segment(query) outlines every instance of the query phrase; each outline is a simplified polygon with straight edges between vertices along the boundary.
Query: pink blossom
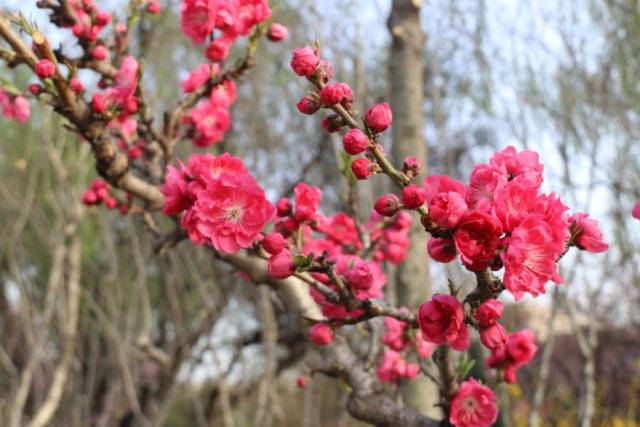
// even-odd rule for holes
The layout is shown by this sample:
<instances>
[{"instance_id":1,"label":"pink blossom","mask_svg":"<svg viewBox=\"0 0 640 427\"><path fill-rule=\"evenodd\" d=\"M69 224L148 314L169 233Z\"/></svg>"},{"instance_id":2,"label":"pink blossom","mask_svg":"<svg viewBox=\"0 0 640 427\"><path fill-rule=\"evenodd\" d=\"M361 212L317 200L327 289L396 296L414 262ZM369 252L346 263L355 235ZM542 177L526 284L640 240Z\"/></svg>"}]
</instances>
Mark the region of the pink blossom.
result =
<instances>
[{"instance_id":1,"label":"pink blossom","mask_svg":"<svg viewBox=\"0 0 640 427\"><path fill-rule=\"evenodd\" d=\"M217 12L216 2L213 0L182 0L180 7L182 31L186 35L192 39L193 43L198 45L203 43L208 36L213 30L215 25Z\"/></svg>"},{"instance_id":2,"label":"pink blossom","mask_svg":"<svg viewBox=\"0 0 640 427\"><path fill-rule=\"evenodd\" d=\"M162 212L166 215L177 215L189 208L193 205L193 200L191 199L187 190L187 182L184 165L179 162L179 169L171 165L166 166L168 170L166 180L161 189L162 192L165 196L165 204Z\"/></svg>"},{"instance_id":3,"label":"pink blossom","mask_svg":"<svg viewBox=\"0 0 640 427\"><path fill-rule=\"evenodd\" d=\"M371 166L371 162L365 157L361 157L353 161L351 165L351 169L355 177L359 180L363 180L369 177L372 173L370 166Z\"/></svg>"},{"instance_id":4,"label":"pink blossom","mask_svg":"<svg viewBox=\"0 0 640 427\"><path fill-rule=\"evenodd\" d=\"M409 341L406 331L408 326L406 322L401 321L392 317L387 316L384 320L386 331L383 337L383 343L394 351L401 351L405 348Z\"/></svg>"},{"instance_id":5,"label":"pink blossom","mask_svg":"<svg viewBox=\"0 0 640 427\"><path fill-rule=\"evenodd\" d=\"M212 74L216 74L219 70L218 66L214 64L202 64L192 70L187 79L183 80L181 84L184 92L188 93L192 92L204 84L212 78Z\"/></svg>"},{"instance_id":6,"label":"pink blossom","mask_svg":"<svg viewBox=\"0 0 640 427\"><path fill-rule=\"evenodd\" d=\"M462 260L467 268L474 271L482 271L487 265L496 255L496 251L498 247L500 235L502 234L502 227L499 221L493 216L483 212L474 210L467 213L458 224L454 237L454 241L458 250L461 254Z\"/></svg>"},{"instance_id":7,"label":"pink blossom","mask_svg":"<svg viewBox=\"0 0 640 427\"><path fill-rule=\"evenodd\" d=\"M430 257L436 261L442 263L446 263L450 262L454 260L458 253L455 245L452 239L448 238L439 238L431 237L427 244L427 249Z\"/></svg>"},{"instance_id":8,"label":"pink blossom","mask_svg":"<svg viewBox=\"0 0 640 427\"><path fill-rule=\"evenodd\" d=\"M350 274L356 266L363 270L368 269L371 279L369 286L365 288L356 288L352 290L357 299L363 300L374 298L383 298L382 288L386 285L387 279L379 264L372 261L366 261L354 255L337 255L332 258L336 261L335 270L338 275L348 278ZM369 277L364 278L369 282ZM363 280L360 276L357 280ZM359 275L363 272L355 273Z\"/></svg>"},{"instance_id":9,"label":"pink blossom","mask_svg":"<svg viewBox=\"0 0 640 427\"><path fill-rule=\"evenodd\" d=\"M413 363L409 363L403 358L401 354L396 351L389 350L384 353L382 361L378 368L377 373L378 377L381 382L387 382L395 384L399 378L414 378L419 372L419 366Z\"/></svg>"},{"instance_id":10,"label":"pink blossom","mask_svg":"<svg viewBox=\"0 0 640 427\"><path fill-rule=\"evenodd\" d=\"M425 190L421 187L414 184L410 184L402 189L402 200L403 204L406 209L416 209L420 207L425 203L426 197Z\"/></svg>"},{"instance_id":11,"label":"pink blossom","mask_svg":"<svg viewBox=\"0 0 640 427\"><path fill-rule=\"evenodd\" d=\"M572 223L573 235L576 235L575 240L576 246L580 249L595 253L603 252L607 250L609 246L602 239L602 231L599 229L597 220L590 219L586 213L576 213L568 219Z\"/></svg>"},{"instance_id":12,"label":"pink blossom","mask_svg":"<svg viewBox=\"0 0 640 427\"><path fill-rule=\"evenodd\" d=\"M376 202L374 206L376 212L381 215L387 217L391 217L395 215L399 211L400 207L400 199L396 195L392 194L385 194L379 198Z\"/></svg>"},{"instance_id":13,"label":"pink blossom","mask_svg":"<svg viewBox=\"0 0 640 427\"><path fill-rule=\"evenodd\" d=\"M634 206L632 210L632 217L636 219L640 220L640 201L638 201Z\"/></svg>"},{"instance_id":14,"label":"pink blossom","mask_svg":"<svg viewBox=\"0 0 640 427\"><path fill-rule=\"evenodd\" d=\"M324 323L315 323L309 330L309 337L311 341L315 344L320 346L324 346L329 344L333 341L334 337L334 332L332 328L328 325Z\"/></svg>"},{"instance_id":15,"label":"pink blossom","mask_svg":"<svg viewBox=\"0 0 640 427\"><path fill-rule=\"evenodd\" d=\"M289 33L287 27L281 24L277 23L272 23L269 28L267 36L270 41L274 42L278 42L283 40L287 38Z\"/></svg>"},{"instance_id":16,"label":"pink blossom","mask_svg":"<svg viewBox=\"0 0 640 427\"><path fill-rule=\"evenodd\" d=\"M489 165L497 172L509 180L517 179L523 184L538 189L542 183L542 179L543 166L539 161L539 157L536 152L526 149L519 152L512 146L508 146L503 150L495 154L490 160Z\"/></svg>"},{"instance_id":17,"label":"pink blossom","mask_svg":"<svg viewBox=\"0 0 640 427\"><path fill-rule=\"evenodd\" d=\"M299 101L296 106L299 112L305 114L310 115L314 113L319 109L321 105L310 96L306 96L302 98Z\"/></svg>"},{"instance_id":18,"label":"pink blossom","mask_svg":"<svg viewBox=\"0 0 640 427\"><path fill-rule=\"evenodd\" d=\"M98 46L95 46L91 53L92 57L97 61L102 61L108 58L109 54L108 50L105 46L101 45L96 45Z\"/></svg>"},{"instance_id":19,"label":"pink blossom","mask_svg":"<svg viewBox=\"0 0 640 427\"><path fill-rule=\"evenodd\" d=\"M194 139L194 143L200 147L205 147L223 141L225 132L231 127L231 118L227 109L219 106L207 99L203 99L189 112L189 117L194 124L197 131L197 135Z\"/></svg>"},{"instance_id":20,"label":"pink blossom","mask_svg":"<svg viewBox=\"0 0 640 427\"><path fill-rule=\"evenodd\" d=\"M277 214L279 217L283 217L288 215L291 213L292 207L291 202L286 198L283 198L279 199L276 206L277 208Z\"/></svg>"},{"instance_id":21,"label":"pink blossom","mask_svg":"<svg viewBox=\"0 0 640 427\"><path fill-rule=\"evenodd\" d=\"M346 276L348 284L354 289L366 291L372 286L374 277L373 278L373 273L367 262L357 260Z\"/></svg>"},{"instance_id":22,"label":"pink blossom","mask_svg":"<svg viewBox=\"0 0 640 427\"><path fill-rule=\"evenodd\" d=\"M161 11L161 7L160 3L156 0L151 0L147 5L146 9L148 13L153 14L157 14Z\"/></svg>"},{"instance_id":23,"label":"pink blossom","mask_svg":"<svg viewBox=\"0 0 640 427\"><path fill-rule=\"evenodd\" d=\"M507 382L512 383L517 380L517 369L531 361L535 355L538 349L535 343L535 336L532 331L525 329L509 336L505 345L493 349L491 355L486 361L488 367L504 370L505 378Z\"/></svg>"},{"instance_id":24,"label":"pink blossom","mask_svg":"<svg viewBox=\"0 0 640 427\"><path fill-rule=\"evenodd\" d=\"M319 97L321 103L326 106L337 104L342 104L349 109L353 99L353 93L350 87L346 83L338 82L333 82L326 85L320 90Z\"/></svg>"},{"instance_id":25,"label":"pink blossom","mask_svg":"<svg viewBox=\"0 0 640 427\"><path fill-rule=\"evenodd\" d=\"M125 57L122 61L120 68L116 74L115 79L115 85L107 90L106 94L110 101L115 103L121 107L129 109L131 102L135 104L135 110L137 110L137 102L135 98L135 93L138 82L138 71L139 67L138 63L134 57L130 55Z\"/></svg>"},{"instance_id":26,"label":"pink blossom","mask_svg":"<svg viewBox=\"0 0 640 427\"><path fill-rule=\"evenodd\" d=\"M215 63L223 62L226 58L234 41L234 39L226 37L217 38L211 42L205 51L206 58Z\"/></svg>"},{"instance_id":27,"label":"pink blossom","mask_svg":"<svg viewBox=\"0 0 640 427\"><path fill-rule=\"evenodd\" d=\"M54 75L55 71L55 66L52 62L47 59L42 59L36 63L35 67L35 71L39 78L44 79L48 78Z\"/></svg>"},{"instance_id":28,"label":"pink blossom","mask_svg":"<svg viewBox=\"0 0 640 427\"><path fill-rule=\"evenodd\" d=\"M499 320L502 315L504 307L503 303L495 299L488 299L481 304L476 311L475 318L479 326L484 327L488 327L494 325Z\"/></svg>"},{"instance_id":29,"label":"pink blossom","mask_svg":"<svg viewBox=\"0 0 640 427\"><path fill-rule=\"evenodd\" d=\"M318 54L311 47L307 46L303 48L294 49L292 53L291 66L294 72L299 76L308 77L313 74L320 61Z\"/></svg>"},{"instance_id":30,"label":"pink blossom","mask_svg":"<svg viewBox=\"0 0 640 427\"><path fill-rule=\"evenodd\" d=\"M288 250L281 250L281 251L273 255L269 258L267 268L269 273L273 278L278 279L284 279L291 276L295 273L296 267L294 260L291 254Z\"/></svg>"},{"instance_id":31,"label":"pink blossom","mask_svg":"<svg viewBox=\"0 0 640 427\"><path fill-rule=\"evenodd\" d=\"M498 323L495 323L490 326L482 328L480 331L480 337L481 341L486 347L490 349L494 349L500 347L504 345L507 339L506 331L503 326Z\"/></svg>"},{"instance_id":32,"label":"pink blossom","mask_svg":"<svg viewBox=\"0 0 640 427\"><path fill-rule=\"evenodd\" d=\"M280 252L284 249L286 242L284 238L281 234L277 232L273 232L265 236L262 242L263 248L270 254L274 255Z\"/></svg>"},{"instance_id":33,"label":"pink blossom","mask_svg":"<svg viewBox=\"0 0 640 427\"><path fill-rule=\"evenodd\" d=\"M456 427L489 427L493 425L497 419L498 411L496 401L496 396L490 388L479 383L475 379L471 378L461 384L458 390L451 401L451 407L449 415L449 422Z\"/></svg>"},{"instance_id":34,"label":"pink blossom","mask_svg":"<svg viewBox=\"0 0 640 427\"><path fill-rule=\"evenodd\" d=\"M361 153L368 147L369 143L369 139L366 134L359 129L355 128L350 130L344 135L343 140L343 147L346 152L351 155L357 155Z\"/></svg>"},{"instance_id":35,"label":"pink blossom","mask_svg":"<svg viewBox=\"0 0 640 427\"><path fill-rule=\"evenodd\" d=\"M70 82L70 85L72 89L76 94L80 94L84 92L85 88L84 84L80 80L76 78L72 78Z\"/></svg>"},{"instance_id":36,"label":"pink blossom","mask_svg":"<svg viewBox=\"0 0 640 427\"><path fill-rule=\"evenodd\" d=\"M390 107L388 103L382 103L373 106L368 110L365 116L365 120L369 128L373 131L377 133L383 132L391 126L393 118L393 115Z\"/></svg>"},{"instance_id":37,"label":"pink blossom","mask_svg":"<svg viewBox=\"0 0 640 427\"><path fill-rule=\"evenodd\" d=\"M439 345L447 343L455 350L460 351L465 351L470 345L467 327L464 322L464 314L462 305L458 299L449 295L439 294L435 294L432 299L422 304L419 309L418 314L418 322L424 339L435 344Z\"/></svg>"},{"instance_id":38,"label":"pink blossom","mask_svg":"<svg viewBox=\"0 0 640 427\"><path fill-rule=\"evenodd\" d=\"M560 254L558 246L553 241L552 229L545 221L538 216L528 216L519 226L515 228L511 236L508 240L508 245L506 251L502 252L501 257L505 267L504 282L505 286L514 296L519 301L525 292L535 296L545 292L545 285L550 279L559 284L563 281L558 273L556 262L557 258Z\"/></svg>"},{"instance_id":39,"label":"pink blossom","mask_svg":"<svg viewBox=\"0 0 640 427\"><path fill-rule=\"evenodd\" d=\"M294 202L295 200L296 211L301 210L309 211L311 215L315 214L320 204L322 193L320 189L316 187L310 186L305 183L298 183L294 189Z\"/></svg>"}]
</instances>

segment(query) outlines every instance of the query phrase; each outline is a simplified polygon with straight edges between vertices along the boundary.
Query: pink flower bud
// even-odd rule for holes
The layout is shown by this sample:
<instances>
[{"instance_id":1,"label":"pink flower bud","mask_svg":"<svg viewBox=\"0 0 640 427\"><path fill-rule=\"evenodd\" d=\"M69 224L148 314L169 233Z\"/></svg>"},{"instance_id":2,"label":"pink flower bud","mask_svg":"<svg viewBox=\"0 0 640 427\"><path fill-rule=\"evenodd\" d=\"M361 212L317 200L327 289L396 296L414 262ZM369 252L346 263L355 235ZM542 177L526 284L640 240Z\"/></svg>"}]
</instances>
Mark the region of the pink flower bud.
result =
<instances>
[{"instance_id":1,"label":"pink flower bud","mask_svg":"<svg viewBox=\"0 0 640 427\"><path fill-rule=\"evenodd\" d=\"M92 102L91 104L93 112L99 114L103 114L105 113L107 109L106 104L105 97L103 93L95 93L92 98Z\"/></svg>"},{"instance_id":2,"label":"pink flower bud","mask_svg":"<svg viewBox=\"0 0 640 427\"><path fill-rule=\"evenodd\" d=\"M375 204L374 208L378 214L387 217L391 217L395 215L399 211L400 207L400 200L396 195L392 194L385 194L378 199Z\"/></svg>"},{"instance_id":3,"label":"pink flower bud","mask_svg":"<svg viewBox=\"0 0 640 427\"><path fill-rule=\"evenodd\" d=\"M408 175L413 176L419 176L422 171L420 163L416 157L409 156L405 158L403 166L403 172Z\"/></svg>"},{"instance_id":4,"label":"pink flower bud","mask_svg":"<svg viewBox=\"0 0 640 427\"><path fill-rule=\"evenodd\" d=\"M353 161L351 168L354 175L358 180L363 180L368 178L372 173L370 169L371 162L365 157L361 157Z\"/></svg>"},{"instance_id":5,"label":"pink flower bud","mask_svg":"<svg viewBox=\"0 0 640 427\"><path fill-rule=\"evenodd\" d=\"M292 206L290 200L286 198L283 198L279 199L276 205L277 211L277 215L281 217L287 216L291 213L292 209Z\"/></svg>"},{"instance_id":6,"label":"pink flower bud","mask_svg":"<svg viewBox=\"0 0 640 427\"><path fill-rule=\"evenodd\" d=\"M430 257L434 260L438 262L447 263L452 261L456 258L457 252L454 242L448 238L437 238L433 237L428 241L427 248Z\"/></svg>"},{"instance_id":7,"label":"pink flower bud","mask_svg":"<svg viewBox=\"0 0 640 427\"><path fill-rule=\"evenodd\" d=\"M101 45L97 45L92 51L91 54L94 60L101 61L107 59L109 54L108 50L105 46Z\"/></svg>"},{"instance_id":8,"label":"pink flower bud","mask_svg":"<svg viewBox=\"0 0 640 427\"><path fill-rule=\"evenodd\" d=\"M493 349L501 347L506 343L507 337L504 327L497 323L494 324L481 330L480 335L481 342L489 349Z\"/></svg>"},{"instance_id":9,"label":"pink flower bud","mask_svg":"<svg viewBox=\"0 0 640 427\"><path fill-rule=\"evenodd\" d=\"M479 325L484 328L494 325L499 320L502 315L504 306L503 303L495 299L488 299L481 304L476 311L475 318Z\"/></svg>"},{"instance_id":10,"label":"pink flower bud","mask_svg":"<svg viewBox=\"0 0 640 427\"><path fill-rule=\"evenodd\" d=\"M410 209L416 209L423 205L426 199L426 195L425 190L421 187L417 185L412 184L402 189L402 200L405 208Z\"/></svg>"},{"instance_id":11,"label":"pink flower bud","mask_svg":"<svg viewBox=\"0 0 640 427\"><path fill-rule=\"evenodd\" d=\"M365 120L369 128L375 132L378 133L385 131L391 124L393 118L391 109L388 103L383 103L372 106L365 115Z\"/></svg>"},{"instance_id":12,"label":"pink flower bud","mask_svg":"<svg viewBox=\"0 0 640 427\"><path fill-rule=\"evenodd\" d=\"M118 34L123 34L127 32L127 25L124 23L118 23L117 25L116 23L115 29Z\"/></svg>"},{"instance_id":13,"label":"pink flower bud","mask_svg":"<svg viewBox=\"0 0 640 427\"><path fill-rule=\"evenodd\" d=\"M271 276L276 279L284 279L291 276L295 272L296 266L292 256L289 251L283 250L277 254L270 257L268 261L268 271Z\"/></svg>"},{"instance_id":14,"label":"pink flower bud","mask_svg":"<svg viewBox=\"0 0 640 427\"><path fill-rule=\"evenodd\" d=\"M359 129L355 128L348 131L345 135L343 139L343 147L346 152L351 155L356 155L362 153L366 149L369 144L369 140L366 134Z\"/></svg>"},{"instance_id":15,"label":"pink flower bud","mask_svg":"<svg viewBox=\"0 0 640 427\"><path fill-rule=\"evenodd\" d=\"M334 333L331 327L324 323L315 323L309 330L309 337L311 341L315 344L320 346L324 346L329 344L333 341L334 337Z\"/></svg>"},{"instance_id":16,"label":"pink flower bud","mask_svg":"<svg viewBox=\"0 0 640 427\"><path fill-rule=\"evenodd\" d=\"M339 131L344 125L342 118L338 115L333 113L323 118L322 123L322 127L329 133L334 133Z\"/></svg>"},{"instance_id":17,"label":"pink flower bud","mask_svg":"<svg viewBox=\"0 0 640 427\"><path fill-rule=\"evenodd\" d=\"M29 92L33 95L35 96L39 94L42 89L42 85L41 87L39 84L33 83L28 86L28 88Z\"/></svg>"},{"instance_id":18,"label":"pink flower bud","mask_svg":"<svg viewBox=\"0 0 640 427\"><path fill-rule=\"evenodd\" d=\"M161 7L159 2L155 0L151 0L147 5L146 9L148 13L153 14L157 14L161 11Z\"/></svg>"},{"instance_id":19,"label":"pink flower bud","mask_svg":"<svg viewBox=\"0 0 640 427\"><path fill-rule=\"evenodd\" d=\"M274 232L265 236L262 242L263 248L269 253L273 255L280 253L284 249L285 245L285 240L281 233Z\"/></svg>"},{"instance_id":20,"label":"pink flower bud","mask_svg":"<svg viewBox=\"0 0 640 427\"><path fill-rule=\"evenodd\" d=\"M105 11L100 11L96 16L95 21L96 25L104 27L105 26L109 24L111 20L111 16L109 12Z\"/></svg>"},{"instance_id":21,"label":"pink flower bud","mask_svg":"<svg viewBox=\"0 0 640 427\"><path fill-rule=\"evenodd\" d=\"M322 83L326 83L330 81L333 77L333 69L331 64L321 59L314 73Z\"/></svg>"},{"instance_id":22,"label":"pink flower bud","mask_svg":"<svg viewBox=\"0 0 640 427\"><path fill-rule=\"evenodd\" d=\"M212 62L221 62L225 60L228 55L230 49L233 42L231 38L222 37L214 40L208 47L205 52L205 56Z\"/></svg>"},{"instance_id":23,"label":"pink flower bud","mask_svg":"<svg viewBox=\"0 0 640 427\"><path fill-rule=\"evenodd\" d=\"M640 220L640 201L638 201L632 210L632 217L634 217L636 219Z\"/></svg>"},{"instance_id":24,"label":"pink flower bud","mask_svg":"<svg viewBox=\"0 0 640 427\"><path fill-rule=\"evenodd\" d=\"M309 96L305 96L296 104L297 108L301 113L309 115L313 114L320 108L320 104L313 99L313 98Z\"/></svg>"},{"instance_id":25,"label":"pink flower bud","mask_svg":"<svg viewBox=\"0 0 640 427\"><path fill-rule=\"evenodd\" d=\"M283 40L287 38L289 33L287 27L281 24L277 23L272 23L269 28L267 36L270 41L274 42L278 42Z\"/></svg>"},{"instance_id":26,"label":"pink flower bud","mask_svg":"<svg viewBox=\"0 0 640 427\"><path fill-rule=\"evenodd\" d=\"M114 198L107 198L104 202L108 209L114 209L117 205L117 200Z\"/></svg>"},{"instance_id":27,"label":"pink flower bud","mask_svg":"<svg viewBox=\"0 0 640 427\"><path fill-rule=\"evenodd\" d=\"M128 205L124 203L120 204L118 208L121 215L125 215L128 213L129 209L129 205Z\"/></svg>"},{"instance_id":28,"label":"pink flower bud","mask_svg":"<svg viewBox=\"0 0 640 427\"><path fill-rule=\"evenodd\" d=\"M291 66L296 75L308 77L313 74L320 61L318 54L311 47L307 46L303 48L294 49L292 53Z\"/></svg>"},{"instance_id":29,"label":"pink flower bud","mask_svg":"<svg viewBox=\"0 0 640 427\"><path fill-rule=\"evenodd\" d=\"M362 290L366 290L370 289L373 283L373 273L369 267L366 262L359 261L355 263L355 264L347 274L347 280L350 286L355 289Z\"/></svg>"},{"instance_id":30,"label":"pink flower bud","mask_svg":"<svg viewBox=\"0 0 640 427\"><path fill-rule=\"evenodd\" d=\"M54 75L55 71L55 65L50 61L46 59L41 59L35 66L35 71L39 78L44 79L48 78Z\"/></svg>"},{"instance_id":31,"label":"pink flower bud","mask_svg":"<svg viewBox=\"0 0 640 427\"><path fill-rule=\"evenodd\" d=\"M98 199L98 198L97 194L93 191L92 190L88 190L84 192L82 199L82 203L88 206L97 203Z\"/></svg>"},{"instance_id":32,"label":"pink flower bud","mask_svg":"<svg viewBox=\"0 0 640 427\"><path fill-rule=\"evenodd\" d=\"M72 78L70 82L71 89L77 94L81 94L84 90L85 89L84 85L80 80L76 78Z\"/></svg>"},{"instance_id":33,"label":"pink flower bud","mask_svg":"<svg viewBox=\"0 0 640 427\"><path fill-rule=\"evenodd\" d=\"M321 90L319 96L321 103L326 106L342 103L346 107L350 107L353 100L353 93L350 87L346 83L338 82L334 82L324 86Z\"/></svg>"},{"instance_id":34,"label":"pink flower bud","mask_svg":"<svg viewBox=\"0 0 640 427\"><path fill-rule=\"evenodd\" d=\"M301 388L305 388L307 383L307 379L303 376L299 376L296 381L296 383L297 387Z\"/></svg>"},{"instance_id":35,"label":"pink flower bud","mask_svg":"<svg viewBox=\"0 0 640 427\"><path fill-rule=\"evenodd\" d=\"M141 149L137 146L132 146L128 151L128 157L129 157L133 160L134 160L140 157L142 153Z\"/></svg>"}]
</instances>

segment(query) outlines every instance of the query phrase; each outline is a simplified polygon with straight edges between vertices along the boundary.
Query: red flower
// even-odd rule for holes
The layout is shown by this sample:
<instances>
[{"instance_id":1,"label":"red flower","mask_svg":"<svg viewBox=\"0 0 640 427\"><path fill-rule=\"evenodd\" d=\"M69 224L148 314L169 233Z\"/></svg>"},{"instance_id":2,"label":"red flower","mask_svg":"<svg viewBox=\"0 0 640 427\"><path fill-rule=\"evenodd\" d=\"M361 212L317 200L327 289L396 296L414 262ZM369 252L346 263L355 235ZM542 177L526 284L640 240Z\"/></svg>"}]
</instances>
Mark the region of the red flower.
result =
<instances>
[{"instance_id":1,"label":"red flower","mask_svg":"<svg viewBox=\"0 0 640 427\"><path fill-rule=\"evenodd\" d=\"M192 39L193 43L198 44L202 44L208 36L213 30L215 25L217 13L217 6L213 0L182 0L180 7L181 15L181 23L183 33Z\"/></svg>"},{"instance_id":2,"label":"red flower","mask_svg":"<svg viewBox=\"0 0 640 427\"><path fill-rule=\"evenodd\" d=\"M476 380L472 378L461 384L452 401L449 417L449 422L456 427L489 427L493 425L497 419L498 411L496 401L496 396L490 388L475 381Z\"/></svg>"},{"instance_id":3,"label":"red flower","mask_svg":"<svg viewBox=\"0 0 640 427\"><path fill-rule=\"evenodd\" d=\"M454 236L454 241L458 250L461 254L463 263L471 270L476 271L480 271L486 268L489 261L495 257L502 231L502 227L499 221L493 216L483 212L477 211L470 211L462 218L457 227Z\"/></svg>"},{"instance_id":4,"label":"red flower","mask_svg":"<svg viewBox=\"0 0 640 427\"><path fill-rule=\"evenodd\" d=\"M315 323L309 330L309 337L311 341L315 344L320 346L324 346L329 344L333 341L334 337L334 333L332 328L328 325L324 323Z\"/></svg>"},{"instance_id":5,"label":"red flower","mask_svg":"<svg viewBox=\"0 0 640 427\"><path fill-rule=\"evenodd\" d=\"M269 258L267 268L269 273L273 278L278 279L284 279L291 276L295 273L296 266L292 256L289 251L285 250L281 250L280 252L274 255Z\"/></svg>"},{"instance_id":6,"label":"red flower","mask_svg":"<svg viewBox=\"0 0 640 427\"><path fill-rule=\"evenodd\" d=\"M467 327L464 322L464 314L462 305L458 299L449 295L439 294L435 294L431 300L421 305L418 312L418 322L423 335L424 340L439 345L447 343L455 350L460 351L466 350L470 345Z\"/></svg>"},{"instance_id":7,"label":"red flower","mask_svg":"<svg viewBox=\"0 0 640 427\"><path fill-rule=\"evenodd\" d=\"M608 244L602 241L602 231L599 229L597 220L590 219L586 213L578 213L571 216L569 219L572 224L573 233L576 237L575 241L578 248L584 250L595 253L604 252L609 248Z\"/></svg>"},{"instance_id":8,"label":"red flower","mask_svg":"<svg viewBox=\"0 0 640 427\"><path fill-rule=\"evenodd\" d=\"M433 237L429 239L427 245L427 249L429 254L431 258L438 262L445 263L453 261L457 255L457 251L454 243L451 239L447 238L437 238Z\"/></svg>"}]
</instances>

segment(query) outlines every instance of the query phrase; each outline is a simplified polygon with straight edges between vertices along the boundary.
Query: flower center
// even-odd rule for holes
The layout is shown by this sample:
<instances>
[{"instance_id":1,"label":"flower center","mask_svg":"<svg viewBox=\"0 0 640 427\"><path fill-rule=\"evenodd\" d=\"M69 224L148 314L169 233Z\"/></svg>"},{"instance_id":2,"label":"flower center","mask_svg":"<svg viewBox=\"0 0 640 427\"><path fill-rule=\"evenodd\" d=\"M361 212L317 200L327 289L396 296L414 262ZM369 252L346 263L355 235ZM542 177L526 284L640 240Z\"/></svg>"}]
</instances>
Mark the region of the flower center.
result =
<instances>
[{"instance_id":1,"label":"flower center","mask_svg":"<svg viewBox=\"0 0 640 427\"><path fill-rule=\"evenodd\" d=\"M476 407L476 401L472 398L468 398L464 400L463 405L464 408L466 412L471 412L475 411Z\"/></svg>"},{"instance_id":2,"label":"flower center","mask_svg":"<svg viewBox=\"0 0 640 427\"><path fill-rule=\"evenodd\" d=\"M242 207L237 205L234 205L227 208L226 207L225 214L225 219L229 222L235 223L239 223L243 215L243 211Z\"/></svg>"}]
</instances>

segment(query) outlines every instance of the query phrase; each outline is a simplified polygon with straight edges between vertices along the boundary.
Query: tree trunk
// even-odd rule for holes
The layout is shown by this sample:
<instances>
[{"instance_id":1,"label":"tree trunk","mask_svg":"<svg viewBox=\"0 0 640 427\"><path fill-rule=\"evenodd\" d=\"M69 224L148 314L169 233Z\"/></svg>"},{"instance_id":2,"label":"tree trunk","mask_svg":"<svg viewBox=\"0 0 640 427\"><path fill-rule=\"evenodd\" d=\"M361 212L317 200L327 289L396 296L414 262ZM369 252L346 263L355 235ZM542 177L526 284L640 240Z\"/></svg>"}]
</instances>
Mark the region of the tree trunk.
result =
<instances>
[{"instance_id":1,"label":"tree trunk","mask_svg":"<svg viewBox=\"0 0 640 427\"><path fill-rule=\"evenodd\" d=\"M393 159L399 167L407 156L415 156L423 166L423 175L427 165L427 147L424 135L423 107L424 103L423 86L423 55L426 37L420 26L421 0L393 0L388 26L392 40L389 61L389 75L390 101L394 116L392 131L393 141ZM415 215L410 234L411 244L406 261L398 267L396 275L397 303L415 309L428 298L430 291L430 280L428 258L426 251L427 236L418 219ZM434 406L438 400L436 386L426 379L409 381L401 388L405 403L416 410L436 417L441 412ZM424 176L419 176L418 183Z\"/></svg>"}]
</instances>

